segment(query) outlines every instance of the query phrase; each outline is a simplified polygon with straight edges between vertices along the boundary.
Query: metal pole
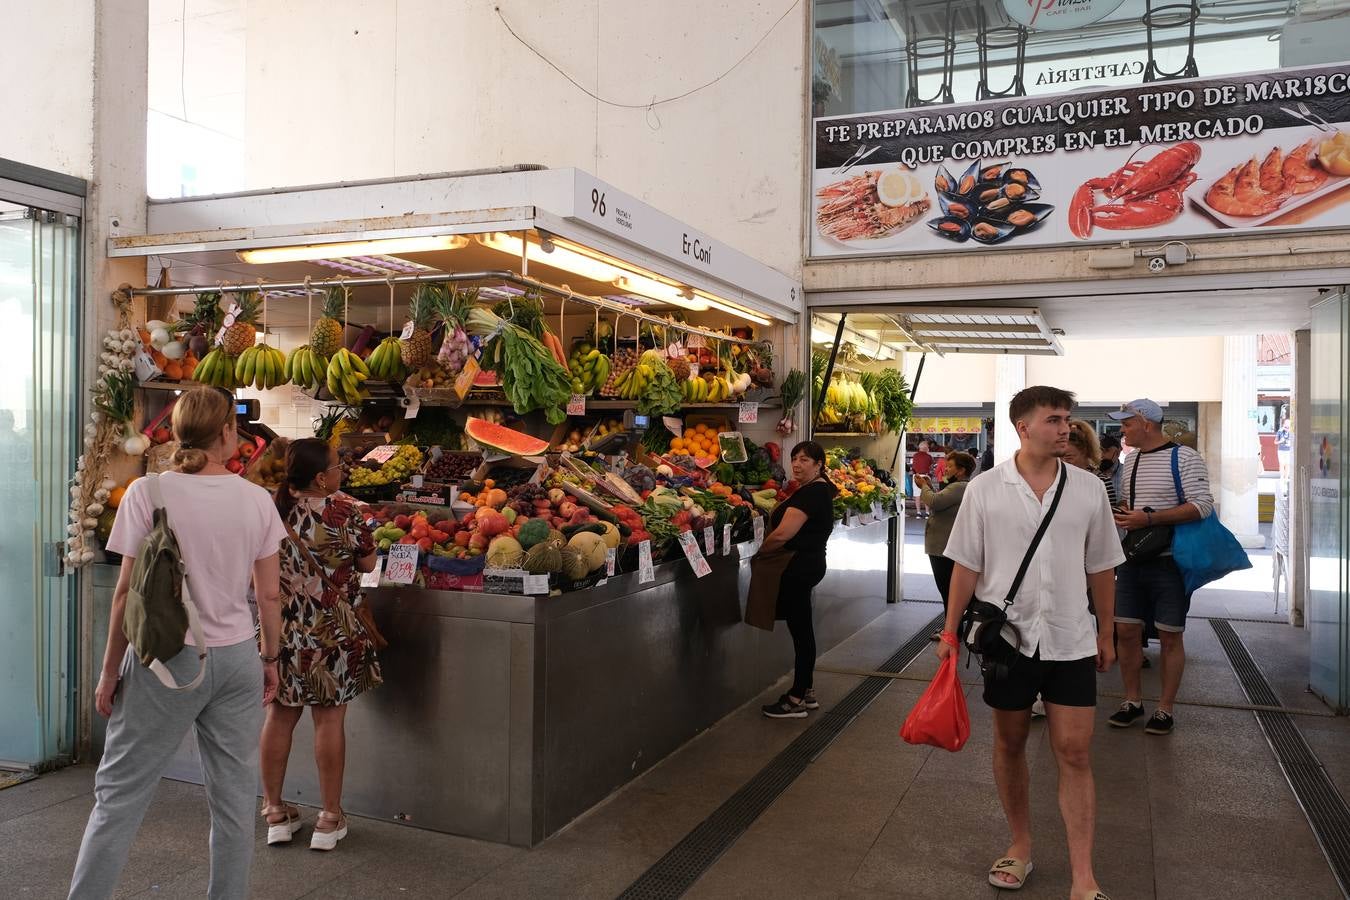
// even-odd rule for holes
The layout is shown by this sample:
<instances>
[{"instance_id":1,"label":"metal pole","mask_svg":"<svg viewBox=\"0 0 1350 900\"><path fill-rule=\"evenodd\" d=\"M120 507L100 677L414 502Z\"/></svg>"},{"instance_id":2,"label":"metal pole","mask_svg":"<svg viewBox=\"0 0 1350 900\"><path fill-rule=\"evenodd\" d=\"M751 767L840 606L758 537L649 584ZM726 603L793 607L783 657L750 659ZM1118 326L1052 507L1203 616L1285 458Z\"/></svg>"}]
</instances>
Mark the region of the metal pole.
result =
<instances>
[{"instance_id":1,"label":"metal pole","mask_svg":"<svg viewBox=\"0 0 1350 900\"><path fill-rule=\"evenodd\" d=\"M921 378L926 360L926 352L921 355L921 359L916 371L915 379L911 387L910 398L912 411L914 398ZM893 473L904 445L905 435L902 433L898 438L897 446L890 469Z\"/></svg>"},{"instance_id":2,"label":"metal pole","mask_svg":"<svg viewBox=\"0 0 1350 900\"><path fill-rule=\"evenodd\" d=\"M819 417L833 372L839 348L845 328L846 313L840 312L839 319L833 344L823 377L821 391L815 402L813 415L810 427L811 435L814 439L815 423ZM810 329L810 320L808 319L807 328Z\"/></svg>"}]
</instances>

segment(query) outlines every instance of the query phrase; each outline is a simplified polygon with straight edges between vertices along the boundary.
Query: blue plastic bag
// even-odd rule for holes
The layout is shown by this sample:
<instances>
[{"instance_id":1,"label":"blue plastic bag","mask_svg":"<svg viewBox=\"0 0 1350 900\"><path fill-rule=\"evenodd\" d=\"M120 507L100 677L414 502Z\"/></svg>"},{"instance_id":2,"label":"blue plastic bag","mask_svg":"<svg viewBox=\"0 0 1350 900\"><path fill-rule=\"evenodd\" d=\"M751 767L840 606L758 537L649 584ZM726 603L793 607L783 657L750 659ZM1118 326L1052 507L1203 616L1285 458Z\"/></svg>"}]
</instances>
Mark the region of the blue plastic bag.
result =
<instances>
[{"instance_id":1,"label":"blue plastic bag","mask_svg":"<svg viewBox=\"0 0 1350 900\"><path fill-rule=\"evenodd\" d=\"M1185 590L1188 595L1207 584L1235 571L1252 568L1251 563L1245 551L1234 536L1220 521L1216 513L1212 512L1201 520L1175 525L1172 543L1173 558L1184 577ZM1180 503L1186 502L1180 479L1178 460L1178 448L1173 447L1171 461L1174 484Z\"/></svg>"}]
</instances>

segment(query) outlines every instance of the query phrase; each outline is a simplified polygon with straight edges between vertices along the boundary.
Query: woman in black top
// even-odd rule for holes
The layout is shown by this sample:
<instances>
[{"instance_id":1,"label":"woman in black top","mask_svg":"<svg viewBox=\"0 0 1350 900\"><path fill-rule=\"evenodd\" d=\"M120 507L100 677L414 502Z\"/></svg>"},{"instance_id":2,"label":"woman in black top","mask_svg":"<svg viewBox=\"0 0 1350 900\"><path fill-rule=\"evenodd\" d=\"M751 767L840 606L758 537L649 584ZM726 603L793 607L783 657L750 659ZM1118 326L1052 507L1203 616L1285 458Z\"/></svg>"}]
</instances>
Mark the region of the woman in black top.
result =
<instances>
[{"instance_id":1,"label":"woman in black top","mask_svg":"<svg viewBox=\"0 0 1350 900\"><path fill-rule=\"evenodd\" d=\"M785 620L793 640L795 655L795 677L791 689L776 702L762 708L764 715L775 718L798 718L819 707L812 685L816 648L810 599L812 590L826 575L826 545L834 524L833 501L838 489L825 475L826 463L824 450L817 442L807 441L794 446L790 456L792 474L800 486L794 494L774 509L770 517L771 531L763 542L761 553L784 549L795 553L781 576L776 617Z\"/></svg>"}]
</instances>

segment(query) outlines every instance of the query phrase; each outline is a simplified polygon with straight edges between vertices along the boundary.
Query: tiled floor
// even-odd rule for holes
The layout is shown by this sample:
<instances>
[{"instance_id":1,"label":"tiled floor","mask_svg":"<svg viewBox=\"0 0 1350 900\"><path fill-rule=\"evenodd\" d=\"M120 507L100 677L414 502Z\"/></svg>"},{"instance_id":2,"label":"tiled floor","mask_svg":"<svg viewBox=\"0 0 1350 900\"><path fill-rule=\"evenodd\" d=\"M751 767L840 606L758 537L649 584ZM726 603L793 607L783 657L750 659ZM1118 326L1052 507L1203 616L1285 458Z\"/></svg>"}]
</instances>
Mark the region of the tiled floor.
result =
<instances>
[{"instance_id":1,"label":"tiled floor","mask_svg":"<svg viewBox=\"0 0 1350 900\"><path fill-rule=\"evenodd\" d=\"M973 736L960 754L904 745L897 737L898 726L935 667L926 653L880 695L689 891L689 897L950 898L999 894L985 883L984 869L1004 850L1006 835L990 772L990 721L967 668ZM810 720L768 721L750 703L550 840L528 851L366 820L354 820L351 837L334 854L309 853L302 844L271 850L260 843L254 867L254 895L261 898L426 897L614 897L810 724ZM1167 739L1100 727L1093 741L1099 805L1096 862L1102 885L1116 898L1341 897L1340 890L1250 711L1192 704L1178 709L1178 731ZM92 769L82 765L0 792L0 897L63 898L91 798ZM164 781L138 838L118 896L199 897L205 893L207 815L200 788ZM871 670L935 614L932 603L904 603L893 608L821 660L817 687L826 708L859 683L861 676L837 670ZM1037 723L1031 737L1036 868L1021 898L1066 897L1070 885L1064 839L1055 798L1056 772L1043 723ZM1286 705L1318 712L1324 708L1306 692L1306 632L1278 624L1237 623L1237 629ZM1241 704L1244 697L1208 623L1198 620L1187 634L1191 658L1182 695L1200 703ZM1299 715L1295 720L1343 790L1350 778L1350 720ZM1271 601L1240 590L1196 599L1212 608L1252 608ZM918 576L907 561L907 587L922 595ZM1119 691L1117 674L1103 677L1102 691ZM1156 691L1156 670L1146 674L1146 691Z\"/></svg>"}]
</instances>

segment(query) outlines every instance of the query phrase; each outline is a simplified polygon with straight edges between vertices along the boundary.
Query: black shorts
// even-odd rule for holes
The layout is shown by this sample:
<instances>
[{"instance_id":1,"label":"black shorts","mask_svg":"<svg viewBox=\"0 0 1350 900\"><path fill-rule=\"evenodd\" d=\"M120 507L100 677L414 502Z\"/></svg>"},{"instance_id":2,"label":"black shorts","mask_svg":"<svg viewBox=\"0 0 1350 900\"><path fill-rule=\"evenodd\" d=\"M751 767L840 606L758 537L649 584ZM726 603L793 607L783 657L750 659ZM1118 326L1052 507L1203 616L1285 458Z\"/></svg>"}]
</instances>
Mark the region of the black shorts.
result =
<instances>
[{"instance_id":1,"label":"black shorts","mask_svg":"<svg viewBox=\"0 0 1350 900\"><path fill-rule=\"evenodd\" d=\"M1046 702L1065 706L1096 707L1096 655L1068 661L1044 661L1039 658L1039 649L1034 657L1020 656L1003 679L986 674L983 697L985 704L997 710L1016 711L1029 709L1038 696Z\"/></svg>"}]
</instances>

